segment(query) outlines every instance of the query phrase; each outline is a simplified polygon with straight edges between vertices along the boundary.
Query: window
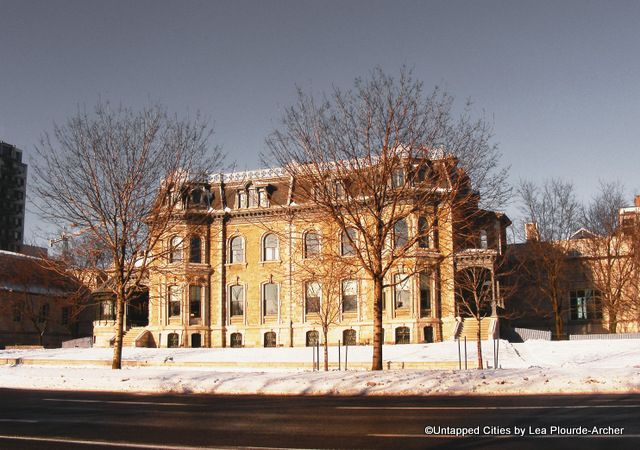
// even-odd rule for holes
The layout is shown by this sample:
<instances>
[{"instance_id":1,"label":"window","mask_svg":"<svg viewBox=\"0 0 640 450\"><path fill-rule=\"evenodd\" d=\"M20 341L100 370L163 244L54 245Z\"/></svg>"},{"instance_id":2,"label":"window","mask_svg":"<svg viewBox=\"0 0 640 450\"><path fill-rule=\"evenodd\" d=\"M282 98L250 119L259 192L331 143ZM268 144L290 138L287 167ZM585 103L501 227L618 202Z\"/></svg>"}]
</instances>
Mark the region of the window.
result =
<instances>
[{"instance_id":1,"label":"window","mask_svg":"<svg viewBox=\"0 0 640 450\"><path fill-rule=\"evenodd\" d=\"M37 319L38 322L41 323L45 322L48 319L50 308L49 304L44 304L42 305L41 305Z\"/></svg>"},{"instance_id":2,"label":"window","mask_svg":"<svg viewBox=\"0 0 640 450\"><path fill-rule=\"evenodd\" d=\"M316 346L319 342L319 335L318 331L313 330L315 331L310 331L306 332L306 345L307 347L311 347Z\"/></svg>"},{"instance_id":3,"label":"window","mask_svg":"<svg viewBox=\"0 0 640 450\"><path fill-rule=\"evenodd\" d=\"M431 297L430 284L431 280L428 273L423 272L419 274L420 292L420 317L427 317L430 315L431 305Z\"/></svg>"},{"instance_id":4,"label":"window","mask_svg":"<svg viewBox=\"0 0 640 450\"><path fill-rule=\"evenodd\" d=\"M191 318L201 318L201 295L202 287L197 285L195 286L189 286L189 300L190 310L189 308Z\"/></svg>"},{"instance_id":5,"label":"window","mask_svg":"<svg viewBox=\"0 0 640 450\"><path fill-rule=\"evenodd\" d=\"M62 307L61 312L61 324L64 325L68 325L69 321L70 313L70 307Z\"/></svg>"},{"instance_id":6,"label":"window","mask_svg":"<svg viewBox=\"0 0 640 450\"><path fill-rule=\"evenodd\" d=\"M313 281L306 284L306 288L305 309L306 313L320 313L321 288L321 283Z\"/></svg>"},{"instance_id":7,"label":"window","mask_svg":"<svg viewBox=\"0 0 640 450\"><path fill-rule=\"evenodd\" d=\"M397 188L403 186L405 182L404 171L402 168L397 169L393 170L392 177L392 187Z\"/></svg>"},{"instance_id":8,"label":"window","mask_svg":"<svg viewBox=\"0 0 640 450\"><path fill-rule=\"evenodd\" d=\"M230 263L244 263L244 242L242 236L236 236L231 239L230 244Z\"/></svg>"},{"instance_id":9,"label":"window","mask_svg":"<svg viewBox=\"0 0 640 450\"><path fill-rule=\"evenodd\" d=\"M356 331L352 329L348 329L343 331L343 341L344 345L356 345Z\"/></svg>"},{"instance_id":10,"label":"window","mask_svg":"<svg viewBox=\"0 0 640 450\"><path fill-rule=\"evenodd\" d=\"M22 312L20 307L16 305L13 309L13 321L16 322L20 322L22 319Z\"/></svg>"},{"instance_id":11,"label":"window","mask_svg":"<svg viewBox=\"0 0 640 450\"><path fill-rule=\"evenodd\" d=\"M419 232L418 240L418 244L420 248L430 248L429 227L429 223L425 217L420 217L418 220L418 234Z\"/></svg>"},{"instance_id":12,"label":"window","mask_svg":"<svg viewBox=\"0 0 640 450\"><path fill-rule=\"evenodd\" d=\"M99 315L98 320L115 320L115 301L101 301L98 313Z\"/></svg>"},{"instance_id":13,"label":"window","mask_svg":"<svg viewBox=\"0 0 640 450\"><path fill-rule=\"evenodd\" d=\"M191 194L191 199L192 203L196 205L201 203L202 197L202 191L199 189L194 189Z\"/></svg>"},{"instance_id":14,"label":"window","mask_svg":"<svg viewBox=\"0 0 640 450\"><path fill-rule=\"evenodd\" d=\"M239 190L237 193L237 208L246 208L247 206L247 192L244 190Z\"/></svg>"},{"instance_id":15,"label":"window","mask_svg":"<svg viewBox=\"0 0 640 450\"><path fill-rule=\"evenodd\" d=\"M273 315L277 315L278 311L278 288L277 284L273 283L267 283L263 285L263 310L265 316Z\"/></svg>"},{"instance_id":16,"label":"window","mask_svg":"<svg viewBox=\"0 0 640 450\"><path fill-rule=\"evenodd\" d=\"M424 338L424 342L427 343L432 343L434 342L433 331L433 327L431 326L425 326L423 329Z\"/></svg>"},{"instance_id":17,"label":"window","mask_svg":"<svg viewBox=\"0 0 640 450\"><path fill-rule=\"evenodd\" d=\"M480 230L479 235L479 248L482 249L486 249L488 248L488 244L487 231L485 230Z\"/></svg>"},{"instance_id":18,"label":"window","mask_svg":"<svg viewBox=\"0 0 640 450\"><path fill-rule=\"evenodd\" d=\"M244 313L244 286L238 284L230 286L230 314L233 318L233 316L242 316Z\"/></svg>"},{"instance_id":19,"label":"window","mask_svg":"<svg viewBox=\"0 0 640 450\"><path fill-rule=\"evenodd\" d=\"M345 197L345 189L343 184L341 180L336 180L334 183L334 187L337 200L338 199L344 199Z\"/></svg>"},{"instance_id":20,"label":"window","mask_svg":"<svg viewBox=\"0 0 640 450\"><path fill-rule=\"evenodd\" d=\"M314 231L310 231L305 234L304 239L304 258L310 258L314 257L318 255L320 251L320 239L318 234Z\"/></svg>"},{"instance_id":21,"label":"window","mask_svg":"<svg viewBox=\"0 0 640 450\"><path fill-rule=\"evenodd\" d=\"M169 313L169 317L179 317L180 315L181 296L180 289L178 286L173 285L168 287L168 297Z\"/></svg>"},{"instance_id":22,"label":"window","mask_svg":"<svg viewBox=\"0 0 640 450\"><path fill-rule=\"evenodd\" d=\"M267 207L269 206L268 197L266 189L262 188L258 190L258 206L261 207Z\"/></svg>"},{"instance_id":23,"label":"window","mask_svg":"<svg viewBox=\"0 0 640 450\"><path fill-rule=\"evenodd\" d=\"M590 290L575 290L570 292L571 320L602 319L602 308L600 296L598 291Z\"/></svg>"},{"instance_id":24,"label":"window","mask_svg":"<svg viewBox=\"0 0 640 450\"><path fill-rule=\"evenodd\" d=\"M395 343L398 344L409 344L410 342L410 331L408 327L398 327L395 331Z\"/></svg>"},{"instance_id":25,"label":"window","mask_svg":"<svg viewBox=\"0 0 640 450\"><path fill-rule=\"evenodd\" d=\"M267 234L264 238L264 252L263 250L264 257L264 261L275 261L279 259L279 241L276 235L272 234Z\"/></svg>"},{"instance_id":26,"label":"window","mask_svg":"<svg viewBox=\"0 0 640 450\"><path fill-rule=\"evenodd\" d=\"M170 253L169 262L173 263L176 262L181 262L183 258L182 245L182 238L178 236L173 236L170 241Z\"/></svg>"},{"instance_id":27,"label":"window","mask_svg":"<svg viewBox=\"0 0 640 450\"><path fill-rule=\"evenodd\" d=\"M257 205L257 196L256 191L254 188L250 188L248 192L249 196L248 198L249 202L249 207L252 208L256 207Z\"/></svg>"},{"instance_id":28,"label":"window","mask_svg":"<svg viewBox=\"0 0 640 450\"><path fill-rule=\"evenodd\" d=\"M405 219L401 219L396 221L394 225L394 248L402 248L407 245L408 241L408 227L407 223Z\"/></svg>"},{"instance_id":29,"label":"window","mask_svg":"<svg viewBox=\"0 0 640 450\"><path fill-rule=\"evenodd\" d=\"M354 280L344 280L342 283L342 312L353 312L357 311L357 282Z\"/></svg>"},{"instance_id":30,"label":"window","mask_svg":"<svg viewBox=\"0 0 640 450\"><path fill-rule=\"evenodd\" d=\"M168 335L167 342L167 347L170 348L175 348L179 347L179 335L176 333L171 333Z\"/></svg>"},{"instance_id":31,"label":"window","mask_svg":"<svg viewBox=\"0 0 640 450\"><path fill-rule=\"evenodd\" d=\"M200 348L201 346L201 335L198 333L193 333L191 336L191 347L194 348Z\"/></svg>"},{"instance_id":32,"label":"window","mask_svg":"<svg viewBox=\"0 0 640 450\"><path fill-rule=\"evenodd\" d=\"M344 232L342 233L341 240L341 256L355 256L355 249L353 244L357 238L357 231L353 228L349 228Z\"/></svg>"},{"instance_id":33,"label":"window","mask_svg":"<svg viewBox=\"0 0 640 450\"><path fill-rule=\"evenodd\" d=\"M276 333L272 331L270 332L266 332L264 335L264 347L276 347Z\"/></svg>"},{"instance_id":34,"label":"window","mask_svg":"<svg viewBox=\"0 0 640 450\"><path fill-rule=\"evenodd\" d=\"M232 348L238 348L243 346L242 341L242 335L243 334L235 332L237 333L232 333L230 337L230 344Z\"/></svg>"},{"instance_id":35,"label":"window","mask_svg":"<svg viewBox=\"0 0 640 450\"><path fill-rule=\"evenodd\" d=\"M396 274L394 277L395 291L395 308L398 309L408 308L410 305L411 293L410 278L405 274Z\"/></svg>"},{"instance_id":36,"label":"window","mask_svg":"<svg viewBox=\"0 0 640 450\"><path fill-rule=\"evenodd\" d=\"M202 258L201 255L201 238L198 236L191 236L190 241L189 262L194 263L201 263Z\"/></svg>"}]
</instances>

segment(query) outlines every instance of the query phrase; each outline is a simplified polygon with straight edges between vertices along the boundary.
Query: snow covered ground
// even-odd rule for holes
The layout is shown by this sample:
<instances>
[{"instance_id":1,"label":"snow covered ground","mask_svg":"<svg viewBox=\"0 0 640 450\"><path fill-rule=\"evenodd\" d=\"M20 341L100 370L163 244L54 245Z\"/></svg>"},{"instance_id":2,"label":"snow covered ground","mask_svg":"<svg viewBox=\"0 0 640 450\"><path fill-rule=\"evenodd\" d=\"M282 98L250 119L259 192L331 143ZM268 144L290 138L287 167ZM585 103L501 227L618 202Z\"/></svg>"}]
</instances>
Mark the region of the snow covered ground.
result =
<instances>
[{"instance_id":1,"label":"snow covered ground","mask_svg":"<svg viewBox=\"0 0 640 450\"><path fill-rule=\"evenodd\" d=\"M310 348L222 349L157 349L127 348L124 352L124 362L130 365L117 372L105 366L112 356L110 349L0 350L0 386L14 388L125 391L142 393L167 392L233 394L267 394L412 395L515 394L617 392L640 392L640 340L590 341L529 341L518 345L500 341L499 369L475 370L475 343L468 343L467 351L470 370L450 370L458 364L458 345L453 341L434 344L384 346L385 368L390 360L392 369L374 373L359 368L370 365L372 348L367 346L349 347L349 371L314 372L310 370L312 356ZM484 359L493 365L493 343L485 342L483 347ZM330 350L330 360L337 364L337 347ZM446 370L424 370L438 365L450 368ZM397 370L403 366L421 369Z\"/></svg>"}]
</instances>

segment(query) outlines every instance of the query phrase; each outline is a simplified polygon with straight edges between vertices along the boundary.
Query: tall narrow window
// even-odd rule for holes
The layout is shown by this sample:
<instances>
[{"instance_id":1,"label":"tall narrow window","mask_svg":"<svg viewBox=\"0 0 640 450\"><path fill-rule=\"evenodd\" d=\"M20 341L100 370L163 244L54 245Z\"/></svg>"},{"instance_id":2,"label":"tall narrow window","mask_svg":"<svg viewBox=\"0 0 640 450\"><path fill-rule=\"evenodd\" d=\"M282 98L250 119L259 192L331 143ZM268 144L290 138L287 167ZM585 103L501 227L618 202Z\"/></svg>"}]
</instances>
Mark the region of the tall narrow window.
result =
<instances>
[{"instance_id":1,"label":"tall narrow window","mask_svg":"<svg viewBox=\"0 0 640 450\"><path fill-rule=\"evenodd\" d=\"M321 289L321 283L314 281L306 283L306 288L305 309L306 313L320 313Z\"/></svg>"},{"instance_id":2,"label":"tall narrow window","mask_svg":"<svg viewBox=\"0 0 640 450\"><path fill-rule=\"evenodd\" d=\"M353 243L357 240L357 231L353 228L349 228L344 232L342 233L341 238L341 256L352 256L356 255L355 250Z\"/></svg>"},{"instance_id":3,"label":"tall narrow window","mask_svg":"<svg viewBox=\"0 0 640 450\"><path fill-rule=\"evenodd\" d=\"M230 288L230 316L242 316L244 313L244 285L232 285Z\"/></svg>"},{"instance_id":4,"label":"tall narrow window","mask_svg":"<svg viewBox=\"0 0 640 450\"><path fill-rule=\"evenodd\" d=\"M244 262L244 242L242 236L236 236L231 239L230 244L230 263L240 263Z\"/></svg>"},{"instance_id":5,"label":"tall narrow window","mask_svg":"<svg viewBox=\"0 0 640 450\"><path fill-rule=\"evenodd\" d=\"M394 248L400 249L407 245L408 241L408 227L407 223L405 219L401 219L396 221L394 225Z\"/></svg>"},{"instance_id":6,"label":"tall narrow window","mask_svg":"<svg viewBox=\"0 0 640 450\"><path fill-rule=\"evenodd\" d=\"M319 236L315 231L310 231L305 234L304 241L304 254L305 258L310 258L314 257L318 255L320 251L320 241Z\"/></svg>"},{"instance_id":7,"label":"tall narrow window","mask_svg":"<svg viewBox=\"0 0 640 450\"><path fill-rule=\"evenodd\" d=\"M393 170L392 177L392 185L394 188L398 188L404 185L405 181L405 176L404 169L401 168Z\"/></svg>"},{"instance_id":8,"label":"tall narrow window","mask_svg":"<svg viewBox=\"0 0 640 450\"><path fill-rule=\"evenodd\" d=\"M49 304L44 304L42 305L41 305L37 319L38 322L41 323L45 322L48 319L50 308Z\"/></svg>"},{"instance_id":9,"label":"tall narrow window","mask_svg":"<svg viewBox=\"0 0 640 450\"><path fill-rule=\"evenodd\" d=\"M258 191L258 206L261 207L268 207L269 205L267 192L265 188L260 188Z\"/></svg>"},{"instance_id":10,"label":"tall narrow window","mask_svg":"<svg viewBox=\"0 0 640 450\"><path fill-rule=\"evenodd\" d=\"M354 280L344 280L342 283L342 312L353 312L357 311L357 282Z\"/></svg>"},{"instance_id":11,"label":"tall narrow window","mask_svg":"<svg viewBox=\"0 0 640 450\"><path fill-rule=\"evenodd\" d=\"M253 208L258 206L256 189L254 188L250 188L248 192L249 194L248 201L249 199L249 208Z\"/></svg>"},{"instance_id":12,"label":"tall narrow window","mask_svg":"<svg viewBox=\"0 0 640 450\"><path fill-rule=\"evenodd\" d=\"M170 241L170 254L169 261L172 263L177 262L181 262L183 258L183 250L182 248L183 242L182 238L178 236L173 236Z\"/></svg>"},{"instance_id":13,"label":"tall narrow window","mask_svg":"<svg viewBox=\"0 0 640 450\"><path fill-rule=\"evenodd\" d=\"M343 184L341 180L336 180L334 183L335 192L336 196L336 199L344 199L345 197L345 189Z\"/></svg>"},{"instance_id":14,"label":"tall narrow window","mask_svg":"<svg viewBox=\"0 0 640 450\"><path fill-rule=\"evenodd\" d=\"M202 242L200 236L191 236L190 240L189 253L189 262L194 263L201 263L202 259L201 252L201 244Z\"/></svg>"},{"instance_id":15,"label":"tall narrow window","mask_svg":"<svg viewBox=\"0 0 640 450\"><path fill-rule=\"evenodd\" d=\"M181 301L180 288L177 286L173 285L168 287L168 297L169 313L169 317L173 317L180 316L180 309Z\"/></svg>"},{"instance_id":16,"label":"tall narrow window","mask_svg":"<svg viewBox=\"0 0 640 450\"><path fill-rule=\"evenodd\" d=\"M278 288L277 284L273 283L267 283L263 285L263 310L265 316L273 315L277 315L278 311Z\"/></svg>"},{"instance_id":17,"label":"tall narrow window","mask_svg":"<svg viewBox=\"0 0 640 450\"><path fill-rule=\"evenodd\" d=\"M189 294L190 316L192 318L201 318L201 286L189 286Z\"/></svg>"},{"instance_id":18,"label":"tall narrow window","mask_svg":"<svg viewBox=\"0 0 640 450\"><path fill-rule=\"evenodd\" d=\"M430 231L428 222L425 217L420 217L418 220L418 234L419 232L418 240L418 244L420 248L430 248L430 237L429 235Z\"/></svg>"},{"instance_id":19,"label":"tall narrow window","mask_svg":"<svg viewBox=\"0 0 640 450\"><path fill-rule=\"evenodd\" d=\"M479 237L479 248L482 249L486 249L488 248L488 244L487 231L483 229L484 230L480 230Z\"/></svg>"},{"instance_id":20,"label":"tall narrow window","mask_svg":"<svg viewBox=\"0 0 640 450\"><path fill-rule=\"evenodd\" d=\"M61 324L63 325L67 325L69 324L70 312L70 307L66 306L67 307L63 307L61 311Z\"/></svg>"},{"instance_id":21,"label":"tall narrow window","mask_svg":"<svg viewBox=\"0 0 640 450\"><path fill-rule=\"evenodd\" d=\"M237 191L237 208L241 209L242 208L246 208L247 206L247 193L244 189Z\"/></svg>"},{"instance_id":22,"label":"tall narrow window","mask_svg":"<svg viewBox=\"0 0 640 450\"><path fill-rule=\"evenodd\" d=\"M426 317L430 316L431 304L430 277L428 273L422 272L419 274L420 292L420 317Z\"/></svg>"},{"instance_id":23,"label":"tall narrow window","mask_svg":"<svg viewBox=\"0 0 640 450\"><path fill-rule=\"evenodd\" d=\"M408 308L410 305L411 292L410 283L410 278L405 274L397 274L394 276L395 290L395 308L397 309Z\"/></svg>"},{"instance_id":24,"label":"tall narrow window","mask_svg":"<svg viewBox=\"0 0 640 450\"><path fill-rule=\"evenodd\" d=\"M279 241L276 235L272 234L269 234L264 237L263 251L264 257L264 261L275 261L279 259Z\"/></svg>"}]
</instances>

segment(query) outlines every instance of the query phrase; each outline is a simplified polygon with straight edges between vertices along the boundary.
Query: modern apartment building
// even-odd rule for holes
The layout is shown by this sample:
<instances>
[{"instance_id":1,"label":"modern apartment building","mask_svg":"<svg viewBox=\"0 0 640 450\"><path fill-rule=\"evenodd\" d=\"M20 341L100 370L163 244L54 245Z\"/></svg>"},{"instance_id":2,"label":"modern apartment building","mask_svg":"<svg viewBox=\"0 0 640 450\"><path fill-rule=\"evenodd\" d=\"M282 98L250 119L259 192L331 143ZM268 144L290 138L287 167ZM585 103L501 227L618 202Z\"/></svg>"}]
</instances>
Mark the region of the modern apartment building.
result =
<instances>
[{"instance_id":1,"label":"modern apartment building","mask_svg":"<svg viewBox=\"0 0 640 450\"><path fill-rule=\"evenodd\" d=\"M22 151L11 144L0 141L0 249L15 252L20 252L23 243L26 194L27 166L22 160Z\"/></svg>"}]
</instances>

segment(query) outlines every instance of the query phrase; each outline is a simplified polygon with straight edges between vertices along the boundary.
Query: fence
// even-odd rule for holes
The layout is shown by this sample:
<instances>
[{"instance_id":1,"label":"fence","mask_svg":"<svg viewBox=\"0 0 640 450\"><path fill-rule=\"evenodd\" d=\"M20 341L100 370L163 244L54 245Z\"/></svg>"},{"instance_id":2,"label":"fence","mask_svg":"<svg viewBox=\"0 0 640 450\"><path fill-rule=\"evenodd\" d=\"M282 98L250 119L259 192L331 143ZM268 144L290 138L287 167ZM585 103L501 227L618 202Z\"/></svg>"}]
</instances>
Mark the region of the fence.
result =
<instances>
[{"instance_id":1,"label":"fence","mask_svg":"<svg viewBox=\"0 0 640 450\"><path fill-rule=\"evenodd\" d=\"M579 334L577 335L573 334L569 336L569 340L604 340L627 339L640 339L640 333L609 333L605 334Z\"/></svg>"},{"instance_id":2,"label":"fence","mask_svg":"<svg viewBox=\"0 0 640 450\"><path fill-rule=\"evenodd\" d=\"M514 328L514 332L524 341L531 340L546 340L550 341L552 335L551 331L545 330L541 330L522 328Z\"/></svg>"}]
</instances>

